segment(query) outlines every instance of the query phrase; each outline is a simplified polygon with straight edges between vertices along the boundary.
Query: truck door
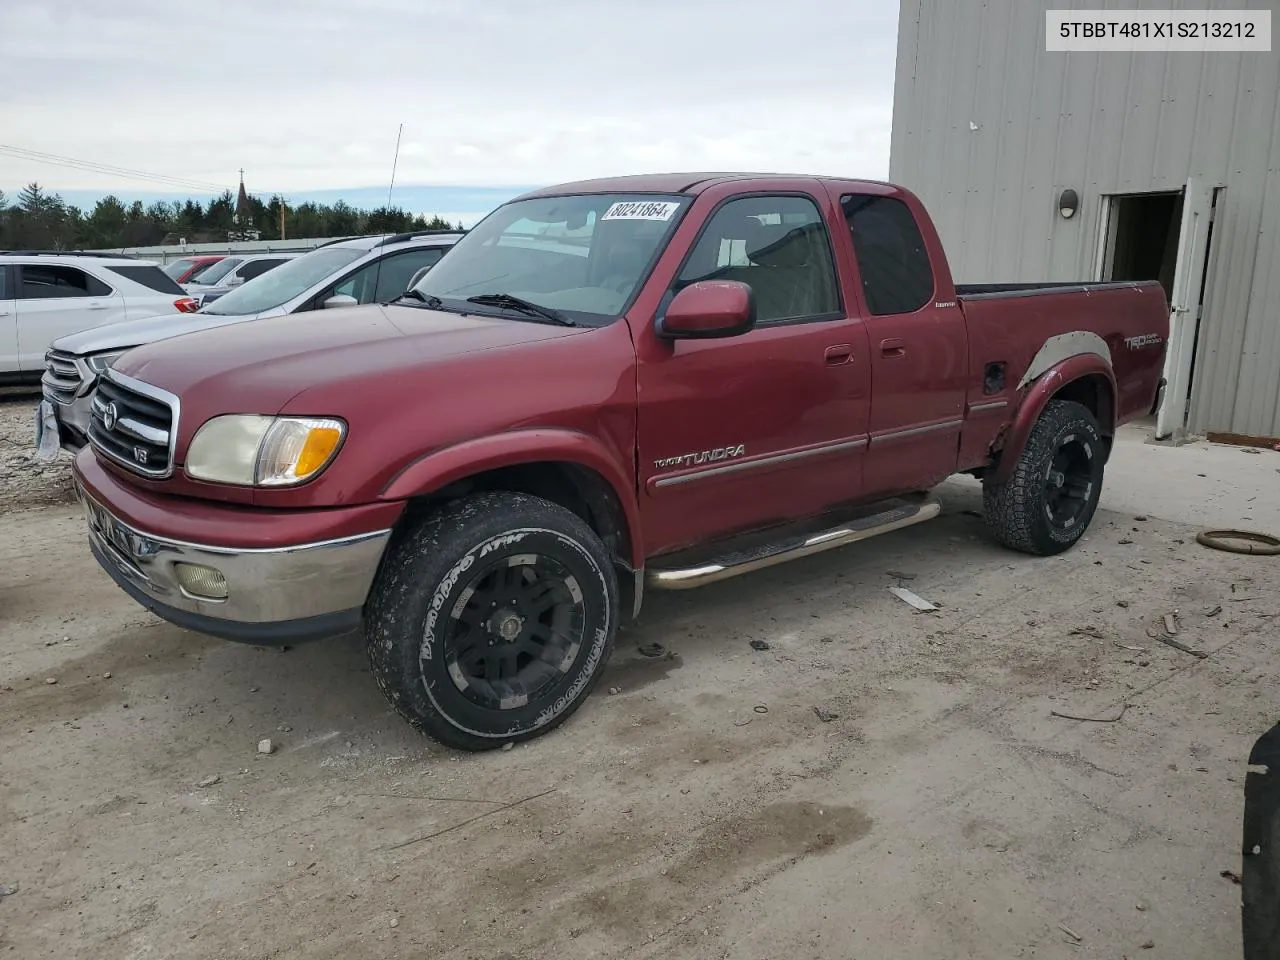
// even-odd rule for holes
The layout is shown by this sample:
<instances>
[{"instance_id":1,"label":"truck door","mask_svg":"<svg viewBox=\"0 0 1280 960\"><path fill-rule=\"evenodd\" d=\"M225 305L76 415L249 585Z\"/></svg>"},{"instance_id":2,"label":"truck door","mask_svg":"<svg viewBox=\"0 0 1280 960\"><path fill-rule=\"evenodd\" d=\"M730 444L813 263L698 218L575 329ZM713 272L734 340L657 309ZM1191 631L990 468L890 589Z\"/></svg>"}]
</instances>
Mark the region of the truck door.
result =
<instances>
[{"instance_id":1,"label":"truck door","mask_svg":"<svg viewBox=\"0 0 1280 960\"><path fill-rule=\"evenodd\" d=\"M888 195L846 194L840 200L857 264L869 340L872 393L869 430L870 440L864 473L866 495L897 493L930 488L956 471L963 415L968 361L967 330L948 273L931 267L930 253L912 210L902 199Z\"/></svg>"},{"instance_id":2,"label":"truck door","mask_svg":"<svg viewBox=\"0 0 1280 960\"><path fill-rule=\"evenodd\" d=\"M806 195L762 195L728 199L708 218L664 300L697 280L736 280L751 285L757 308L757 328L733 338L668 342L654 337L651 327L638 344L638 449L642 507L649 551L657 553L812 514L858 496L868 413L869 372L865 332L856 310L843 302L828 232L815 199Z\"/></svg>"},{"instance_id":3,"label":"truck door","mask_svg":"<svg viewBox=\"0 0 1280 960\"><path fill-rule=\"evenodd\" d=\"M14 268L0 263L0 375L16 372L20 369L18 358L18 346L16 312L13 288L13 278Z\"/></svg>"}]
</instances>

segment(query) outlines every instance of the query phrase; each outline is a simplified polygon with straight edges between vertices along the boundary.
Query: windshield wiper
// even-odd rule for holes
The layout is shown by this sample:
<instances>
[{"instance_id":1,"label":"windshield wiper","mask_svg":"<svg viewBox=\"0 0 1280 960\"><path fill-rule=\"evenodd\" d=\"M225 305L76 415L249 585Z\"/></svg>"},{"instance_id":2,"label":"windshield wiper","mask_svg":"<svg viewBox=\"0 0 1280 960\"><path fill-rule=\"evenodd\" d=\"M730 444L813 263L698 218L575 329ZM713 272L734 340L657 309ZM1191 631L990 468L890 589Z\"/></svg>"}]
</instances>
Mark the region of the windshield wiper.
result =
<instances>
[{"instance_id":1,"label":"windshield wiper","mask_svg":"<svg viewBox=\"0 0 1280 960\"><path fill-rule=\"evenodd\" d=\"M431 309L439 309L443 306L443 302L439 297L432 295L425 295L415 289L411 289L402 293L390 302L395 303L404 299L414 299L419 301Z\"/></svg>"},{"instance_id":2,"label":"windshield wiper","mask_svg":"<svg viewBox=\"0 0 1280 960\"><path fill-rule=\"evenodd\" d=\"M473 296L466 298L468 302L517 310L531 316L541 317L558 325L572 327L577 325L574 321L558 311L551 308L539 305L507 293L493 293Z\"/></svg>"}]
</instances>

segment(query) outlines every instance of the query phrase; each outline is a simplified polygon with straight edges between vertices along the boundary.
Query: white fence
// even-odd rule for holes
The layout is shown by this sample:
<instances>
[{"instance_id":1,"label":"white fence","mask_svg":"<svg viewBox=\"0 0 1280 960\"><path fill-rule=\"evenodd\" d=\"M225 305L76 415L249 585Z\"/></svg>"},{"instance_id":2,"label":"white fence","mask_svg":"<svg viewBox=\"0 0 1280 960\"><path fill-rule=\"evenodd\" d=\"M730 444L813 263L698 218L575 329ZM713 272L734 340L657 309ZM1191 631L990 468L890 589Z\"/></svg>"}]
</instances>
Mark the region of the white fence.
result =
<instances>
[{"instance_id":1,"label":"white fence","mask_svg":"<svg viewBox=\"0 0 1280 960\"><path fill-rule=\"evenodd\" d=\"M124 255L154 261L163 264L186 257L200 255L242 255L276 253L301 253L315 248L336 238L304 238L298 239L197 243L155 246L110 248L96 250L92 252Z\"/></svg>"}]
</instances>

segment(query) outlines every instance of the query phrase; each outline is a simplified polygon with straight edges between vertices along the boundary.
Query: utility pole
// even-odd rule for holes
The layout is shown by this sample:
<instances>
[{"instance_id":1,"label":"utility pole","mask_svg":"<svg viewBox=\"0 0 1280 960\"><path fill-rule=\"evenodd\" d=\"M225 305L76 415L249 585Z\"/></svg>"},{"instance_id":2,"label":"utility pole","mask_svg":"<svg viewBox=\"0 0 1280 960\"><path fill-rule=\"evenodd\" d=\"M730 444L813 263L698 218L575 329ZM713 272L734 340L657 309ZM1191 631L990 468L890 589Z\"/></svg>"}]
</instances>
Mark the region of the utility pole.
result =
<instances>
[{"instance_id":1,"label":"utility pole","mask_svg":"<svg viewBox=\"0 0 1280 960\"><path fill-rule=\"evenodd\" d=\"M279 231L281 240L286 240L285 227L285 221L286 207L284 198L280 197L279 222Z\"/></svg>"}]
</instances>

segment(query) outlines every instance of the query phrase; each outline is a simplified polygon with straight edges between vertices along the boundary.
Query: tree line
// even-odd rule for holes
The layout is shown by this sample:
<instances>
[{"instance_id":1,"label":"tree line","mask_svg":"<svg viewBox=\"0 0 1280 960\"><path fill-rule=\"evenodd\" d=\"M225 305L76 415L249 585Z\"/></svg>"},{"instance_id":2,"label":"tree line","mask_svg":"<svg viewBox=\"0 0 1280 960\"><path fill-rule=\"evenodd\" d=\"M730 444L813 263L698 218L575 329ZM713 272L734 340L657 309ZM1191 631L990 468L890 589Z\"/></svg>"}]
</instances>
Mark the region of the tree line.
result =
<instances>
[{"instance_id":1,"label":"tree line","mask_svg":"<svg viewBox=\"0 0 1280 960\"><path fill-rule=\"evenodd\" d=\"M266 202L250 194L245 222L236 222L236 198L230 190L204 204L192 199L181 202L156 202L145 206L140 200L127 205L115 196L106 196L86 212L31 182L11 200L0 190L0 250L38 249L47 250L106 249L175 243L222 242L254 233L263 240L281 239L281 210L284 206L284 225L286 238L324 238L430 229L461 229L437 216L414 215L394 206L361 211L340 200L332 204L308 202L289 206L278 194Z\"/></svg>"}]
</instances>

